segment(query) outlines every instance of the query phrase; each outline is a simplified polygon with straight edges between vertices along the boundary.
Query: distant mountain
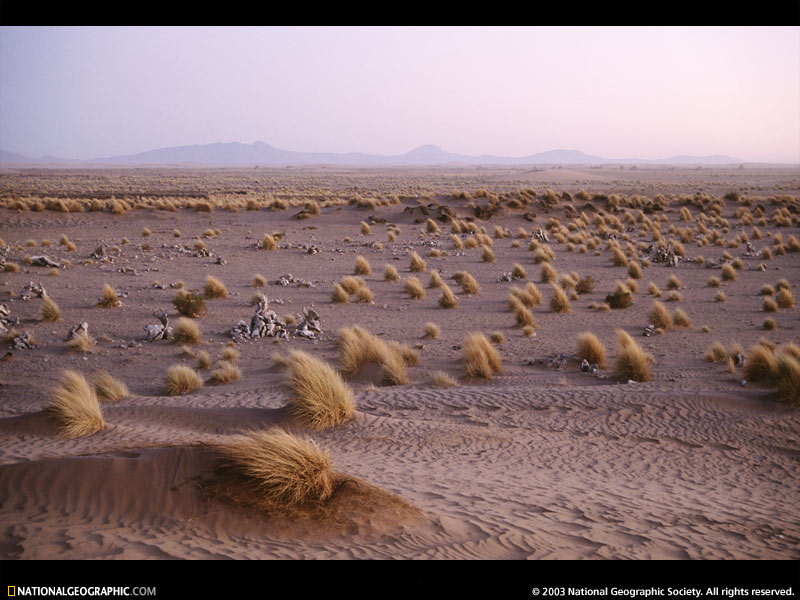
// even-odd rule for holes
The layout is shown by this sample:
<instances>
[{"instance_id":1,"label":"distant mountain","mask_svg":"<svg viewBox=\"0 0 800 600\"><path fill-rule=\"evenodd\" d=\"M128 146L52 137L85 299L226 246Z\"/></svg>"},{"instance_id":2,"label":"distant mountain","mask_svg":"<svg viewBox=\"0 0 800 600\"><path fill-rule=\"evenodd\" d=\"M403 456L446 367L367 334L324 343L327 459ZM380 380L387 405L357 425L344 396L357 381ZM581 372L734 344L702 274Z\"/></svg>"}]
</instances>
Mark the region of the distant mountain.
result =
<instances>
[{"instance_id":1,"label":"distant mountain","mask_svg":"<svg viewBox=\"0 0 800 600\"><path fill-rule=\"evenodd\" d=\"M279 166L300 165L375 166L485 165L580 165L629 164L669 165L686 164L738 164L743 161L732 157L717 155L704 157L680 156L660 160L630 159L610 159L589 155L576 150L554 150L516 158L491 155L472 156L447 152L434 145L424 145L403 154L390 156L355 153L315 153L286 151L260 141L250 145L236 142L160 148L136 154L98 158L88 162L107 165L200 166ZM76 163L82 161L68 160L50 156L35 159L0 149L0 163Z\"/></svg>"}]
</instances>

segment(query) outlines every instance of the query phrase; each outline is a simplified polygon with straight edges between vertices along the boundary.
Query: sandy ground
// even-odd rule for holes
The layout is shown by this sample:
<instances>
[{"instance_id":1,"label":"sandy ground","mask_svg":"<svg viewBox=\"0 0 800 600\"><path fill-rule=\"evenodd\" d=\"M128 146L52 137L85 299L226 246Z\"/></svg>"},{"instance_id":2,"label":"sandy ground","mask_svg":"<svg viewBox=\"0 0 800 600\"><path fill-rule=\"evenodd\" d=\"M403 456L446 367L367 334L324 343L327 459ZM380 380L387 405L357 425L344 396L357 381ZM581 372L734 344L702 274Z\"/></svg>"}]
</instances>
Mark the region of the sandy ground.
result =
<instances>
[{"instance_id":1,"label":"sandy ground","mask_svg":"<svg viewBox=\"0 0 800 600\"><path fill-rule=\"evenodd\" d=\"M595 290L573 302L571 314L549 313L550 288L541 282L526 239L515 249L512 238L494 239L495 263L482 262L480 249L453 251L446 225L441 236L418 234L425 229L405 210L414 200L371 210L348 206L323 208L321 214L302 221L291 217L298 210L215 212L136 210L127 214L0 211L0 234L21 271L0 274L0 298L38 342L36 349L14 350L0 364L0 558L237 558L534 559L613 558L654 559L800 559L800 412L777 403L767 385L741 384L742 374L702 358L713 341L750 347L762 336L776 343L798 341L799 306L765 315L758 290L785 277L800 294L800 254L789 253L766 262L737 248L685 244L687 256L718 260L726 250L745 263L736 281L722 284L727 302L716 302L706 280L720 272L686 260L674 269L655 263L645 269L632 308L603 312L590 309L628 275L610 262L609 252L579 254L551 241L557 271L595 277ZM276 425L299 430L283 409L289 395L270 355L298 348L335 363L337 329L358 324L385 339L423 346L407 385L382 387L369 368L349 380L356 397L357 417L339 428L308 434L330 453L335 469L366 482L335 519L291 518L233 506L205 493L219 460L214 446L233 433ZM447 188L503 190L530 187L648 195L704 191L715 197L736 188L744 195L800 194L798 170L564 170L545 171L381 172L375 195L401 184L405 190ZM252 315L251 297L263 290L280 316L314 306L325 330L315 341L259 339L238 345L243 379L226 385L210 384L186 396L166 397L162 380L170 364L196 365L173 341L145 342L144 329L159 308L176 320L171 282L199 290L210 273L227 285L229 298L207 300L208 314L199 320L205 349L215 361L230 341L229 328ZM104 368L130 386L131 397L102 407L108 428L87 438L64 439L44 411L62 368L88 374ZM624 329L655 356L652 382L617 383L610 367L598 377L582 372L574 358L561 370L532 362L558 353L574 354L578 333L591 330L606 344L613 364L616 328ZM409 300L401 282L383 281L384 265L392 264L408 278L410 249L426 257L428 273L436 268L460 298L454 310L438 308L439 291L428 288L425 300ZM460 347L468 331L503 331L503 373L488 382L466 379ZM525 338L506 305L511 282L496 281L516 263L522 264L545 298L534 310L536 335ZM642 338L653 299L646 288L651 280L664 291L672 274L682 280L681 301L667 306L685 309L693 325ZM350 274L360 253L370 261L373 304L332 304L333 283ZM561 206L530 223L519 209L478 222L491 235L496 224L510 229L543 227L551 215L568 224ZM29 281L40 282L64 312L60 323L41 322L41 299L21 300L21 290ZM376 174L310 171L291 176L364 190ZM70 350L65 341L68 328L85 320L97 346L85 356ZM25 253L73 262L56 276L21 261ZM364 236L358 224L372 214L398 225L403 233L390 243L383 223ZM466 268L483 287L479 295L463 296L451 275ZM106 310L94 307L106 282L122 293L122 307ZM221 234L204 240L212 256L200 258L182 250L210 227ZM285 233L276 252L255 248L265 232ZM439 369L459 379L457 387L437 388L429 379ZM315 283L313 288L274 284L286 273ZM730 202L722 215L732 223L727 239L753 226L739 227ZM114 261L82 263L102 243ZM439 340L423 339L423 325L430 320L442 327ZM464 201L447 201L460 217L471 215ZM799 228L768 226L761 231L800 235ZM78 246L72 253L57 243L63 233ZM257 272L270 282L261 291L250 284ZM680 228L677 203L664 213ZM776 319L776 331L762 329L766 316ZM302 245L316 245L321 253L309 256ZM439 258L427 256L433 246L445 251ZM772 242L766 237L754 242L759 250ZM276 173L274 188L287 185Z\"/></svg>"}]
</instances>

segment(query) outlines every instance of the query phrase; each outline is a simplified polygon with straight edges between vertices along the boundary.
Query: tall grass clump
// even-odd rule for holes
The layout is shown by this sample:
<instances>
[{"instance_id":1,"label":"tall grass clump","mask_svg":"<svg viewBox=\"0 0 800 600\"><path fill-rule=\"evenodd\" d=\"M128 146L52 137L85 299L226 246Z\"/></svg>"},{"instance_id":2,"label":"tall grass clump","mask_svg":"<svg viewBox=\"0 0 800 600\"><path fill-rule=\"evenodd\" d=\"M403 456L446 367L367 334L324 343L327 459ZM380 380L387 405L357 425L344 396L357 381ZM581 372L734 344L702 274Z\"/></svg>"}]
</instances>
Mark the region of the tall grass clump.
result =
<instances>
[{"instance_id":1,"label":"tall grass clump","mask_svg":"<svg viewBox=\"0 0 800 600\"><path fill-rule=\"evenodd\" d=\"M371 267L369 263L365 257L360 255L356 258L356 262L354 272L357 275L367 275L371 274Z\"/></svg>"},{"instance_id":2,"label":"tall grass clump","mask_svg":"<svg viewBox=\"0 0 800 600\"><path fill-rule=\"evenodd\" d=\"M387 281L396 281L400 279L399 274L397 270L393 265L387 264L384 271L384 279Z\"/></svg>"},{"instance_id":3,"label":"tall grass clump","mask_svg":"<svg viewBox=\"0 0 800 600\"><path fill-rule=\"evenodd\" d=\"M412 299L424 299L425 295L425 291L423 286L420 280L416 277L411 276L407 279L404 285L404 290L410 295Z\"/></svg>"},{"instance_id":4,"label":"tall grass clump","mask_svg":"<svg viewBox=\"0 0 800 600\"><path fill-rule=\"evenodd\" d=\"M492 378L494 374L502 372L501 363L501 359L498 351L483 334L474 332L468 334L463 345L466 372L469 377L479 377L487 380Z\"/></svg>"},{"instance_id":5,"label":"tall grass clump","mask_svg":"<svg viewBox=\"0 0 800 600\"><path fill-rule=\"evenodd\" d=\"M577 355L579 359L586 360L590 363L596 363L603 370L606 366L606 348L596 335L590 332L583 332L578 336L577 343Z\"/></svg>"},{"instance_id":6,"label":"tall grass clump","mask_svg":"<svg viewBox=\"0 0 800 600\"><path fill-rule=\"evenodd\" d=\"M48 296L44 296L42 310L42 319L46 322L57 322L61 320L62 314L58 305Z\"/></svg>"},{"instance_id":7,"label":"tall grass clump","mask_svg":"<svg viewBox=\"0 0 800 600\"><path fill-rule=\"evenodd\" d=\"M442 294L438 301L439 306L442 308L448 309L456 307L457 303L457 299L448 285L442 283Z\"/></svg>"},{"instance_id":8,"label":"tall grass clump","mask_svg":"<svg viewBox=\"0 0 800 600\"><path fill-rule=\"evenodd\" d=\"M125 383L114 377L105 371L100 371L93 374L91 380L100 399L109 402L114 402L119 401L129 396L129 390Z\"/></svg>"},{"instance_id":9,"label":"tall grass clump","mask_svg":"<svg viewBox=\"0 0 800 600\"><path fill-rule=\"evenodd\" d=\"M164 385L167 394L171 396L187 394L203 386L203 379L198 373L189 367L178 364L169 368L166 375Z\"/></svg>"},{"instance_id":10,"label":"tall grass clump","mask_svg":"<svg viewBox=\"0 0 800 600\"><path fill-rule=\"evenodd\" d=\"M411 272L422 272L426 271L427 267L426 262L415 252L411 252L411 259L410 268Z\"/></svg>"},{"instance_id":11,"label":"tall grass clump","mask_svg":"<svg viewBox=\"0 0 800 600\"><path fill-rule=\"evenodd\" d=\"M326 362L304 351L294 350L289 353L288 361L287 384L293 392L289 402L290 411L302 421L314 429L324 429L337 426L350 420L353 416L355 408L352 391L336 370Z\"/></svg>"},{"instance_id":12,"label":"tall grass clump","mask_svg":"<svg viewBox=\"0 0 800 600\"><path fill-rule=\"evenodd\" d=\"M556 313L571 313L571 304L564 290L553 282L552 287L553 291L550 302L550 311Z\"/></svg>"},{"instance_id":13,"label":"tall grass clump","mask_svg":"<svg viewBox=\"0 0 800 600\"><path fill-rule=\"evenodd\" d=\"M91 435L105 428L105 423L97 396L94 389L82 374L72 370L64 370L61 375L59 383L52 393L52 401L46 410L57 422L64 436L72 438Z\"/></svg>"},{"instance_id":14,"label":"tall grass clump","mask_svg":"<svg viewBox=\"0 0 800 600\"><path fill-rule=\"evenodd\" d=\"M642 382L650 381L652 377L650 369L653 359L653 355L645 351L623 330L617 330L618 344L618 351L615 363L615 375L619 380Z\"/></svg>"},{"instance_id":15,"label":"tall grass clump","mask_svg":"<svg viewBox=\"0 0 800 600\"><path fill-rule=\"evenodd\" d=\"M121 304L117 292L107 283L105 283L101 297L97 304L98 307L105 308L110 308L119 306Z\"/></svg>"},{"instance_id":16,"label":"tall grass clump","mask_svg":"<svg viewBox=\"0 0 800 600\"><path fill-rule=\"evenodd\" d=\"M228 290L224 284L211 275L207 275L204 290L206 297L211 298L226 298L228 295Z\"/></svg>"},{"instance_id":17,"label":"tall grass clump","mask_svg":"<svg viewBox=\"0 0 800 600\"><path fill-rule=\"evenodd\" d=\"M173 338L176 343L181 343L194 345L200 343L200 338L201 336L199 326L192 320L185 317L180 317L173 329Z\"/></svg>"}]
</instances>

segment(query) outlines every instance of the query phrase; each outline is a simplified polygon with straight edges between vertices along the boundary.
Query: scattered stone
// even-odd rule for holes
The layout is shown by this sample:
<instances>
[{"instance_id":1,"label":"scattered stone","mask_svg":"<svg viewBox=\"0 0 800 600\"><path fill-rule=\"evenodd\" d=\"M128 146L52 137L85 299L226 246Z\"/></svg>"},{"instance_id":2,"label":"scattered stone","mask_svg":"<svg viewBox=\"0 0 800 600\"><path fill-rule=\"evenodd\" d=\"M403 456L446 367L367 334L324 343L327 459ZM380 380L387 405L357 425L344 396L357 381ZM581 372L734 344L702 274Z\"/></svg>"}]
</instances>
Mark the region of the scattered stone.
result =
<instances>
[{"instance_id":1,"label":"scattered stone","mask_svg":"<svg viewBox=\"0 0 800 600\"><path fill-rule=\"evenodd\" d=\"M10 310L6 304L0 304L0 330L3 334L7 332L8 328L19 324L20 322L18 317L11 317Z\"/></svg>"},{"instance_id":2,"label":"scattered stone","mask_svg":"<svg viewBox=\"0 0 800 600\"><path fill-rule=\"evenodd\" d=\"M215 264L219 265L223 265L227 264L227 260L226 262L222 257L217 257Z\"/></svg>"},{"instance_id":3,"label":"scattered stone","mask_svg":"<svg viewBox=\"0 0 800 600\"><path fill-rule=\"evenodd\" d=\"M210 252L206 248L202 248L198 250L194 253L195 258L196 257L208 257L210 256Z\"/></svg>"},{"instance_id":4,"label":"scattered stone","mask_svg":"<svg viewBox=\"0 0 800 600\"><path fill-rule=\"evenodd\" d=\"M643 332L643 336L648 337L654 334L655 330L655 326L653 324L649 324L644 330Z\"/></svg>"},{"instance_id":5,"label":"scattered stone","mask_svg":"<svg viewBox=\"0 0 800 600\"><path fill-rule=\"evenodd\" d=\"M569 354L563 353L559 354L554 354L547 357L533 360L530 364L537 365L544 365L546 368L555 369L559 371L563 371L570 358Z\"/></svg>"},{"instance_id":6,"label":"scattered stone","mask_svg":"<svg viewBox=\"0 0 800 600\"><path fill-rule=\"evenodd\" d=\"M746 380L742 380L741 383L741 384L744 388L747 384L747 381Z\"/></svg>"},{"instance_id":7,"label":"scattered stone","mask_svg":"<svg viewBox=\"0 0 800 600\"><path fill-rule=\"evenodd\" d=\"M266 296L262 294L259 298L256 308L256 312L249 324L241 319L231 330L231 337L238 343L255 338L272 337L280 339L289 339L290 333L313 340L317 334L322 332L319 315L313 309L307 308L303 310L303 317L291 332L289 326L279 318L275 312L269 309L269 302Z\"/></svg>"},{"instance_id":8,"label":"scattered stone","mask_svg":"<svg viewBox=\"0 0 800 600\"><path fill-rule=\"evenodd\" d=\"M580 368L581 372L589 372L591 368L590 363L585 359L583 359Z\"/></svg>"},{"instance_id":9,"label":"scattered stone","mask_svg":"<svg viewBox=\"0 0 800 600\"><path fill-rule=\"evenodd\" d=\"M547 243L549 242L549 238L546 231L545 231L541 228L537 228L536 232L534 233L533 237L540 242L543 242Z\"/></svg>"},{"instance_id":10,"label":"scattered stone","mask_svg":"<svg viewBox=\"0 0 800 600\"><path fill-rule=\"evenodd\" d=\"M313 255L321 253L320 252L319 248L318 248L314 245L307 247L306 253L310 255Z\"/></svg>"},{"instance_id":11,"label":"scattered stone","mask_svg":"<svg viewBox=\"0 0 800 600\"><path fill-rule=\"evenodd\" d=\"M0 359L0 360L5 361L9 360L13 357L13 353L9 351Z\"/></svg>"},{"instance_id":12,"label":"scattered stone","mask_svg":"<svg viewBox=\"0 0 800 600\"><path fill-rule=\"evenodd\" d=\"M89 258L96 259L101 259L107 256L104 248L102 245L95 248L94 252L92 252L89 256Z\"/></svg>"},{"instance_id":13,"label":"scattered stone","mask_svg":"<svg viewBox=\"0 0 800 600\"><path fill-rule=\"evenodd\" d=\"M166 312L162 311L157 311L152 314L159 319L160 324L146 325L144 328L147 334L146 342L161 340L166 340L170 338L172 334L172 329L168 323L168 318ZM135 342L132 342L129 347L135 346Z\"/></svg>"},{"instance_id":14,"label":"scattered stone","mask_svg":"<svg viewBox=\"0 0 800 600\"><path fill-rule=\"evenodd\" d=\"M65 342L66 341L69 341L81 335L86 335L88 338L88 323L83 322L69 329Z\"/></svg>"},{"instance_id":15,"label":"scattered stone","mask_svg":"<svg viewBox=\"0 0 800 600\"><path fill-rule=\"evenodd\" d=\"M47 295L46 291L42 285L33 282L29 282L23 289L21 296L23 300L29 300L33 296L43 298Z\"/></svg>"},{"instance_id":16,"label":"scattered stone","mask_svg":"<svg viewBox=\"0 0 800 600\"><path fill-rule=\"evenodd\" d=\"M734 357L734 364L736 368L740 367L744 364L745 360L745 356L741 353L737 353Z\"/></svg>"},{"instance_id":17,"label":"scattered stone","mask_svg":"<svg viewBox=\"0 0 800 600\"><path fill-rule=\"evenodd\" d=\"M136 270L132 267L122 267L117 270L120 273L126 273L137 274Z\"/></svg>"},{"instance_id":18,"label":"scattered stone","mask_svg":"<svg viewBox=\"0 0 800 600\"><path fill-rule=\"evenodd\" d=\"M25 332L15 337L14 337L12 342L14 350L31 349L35 348L32 334L29 332Z\"/></svg>"},{"instance_id":19,"label":"scattered stone","mask_svg":"<svg viewBox=\"0 0 800 600\"><path fill-rule=\"evenodd\" d=\"M663 263L670 267L677 267L681 259L681 257L676 254L672 248L672 244L668 243L666 247L661 245L655 246L651 245L647 250L651 263Z\"/></svg>"},{"instance_id":20,"label":"scattered stone","mask_svg":"<svg viewBox=\"0 0 800 600\"><path fill-rule=\"evenodd\" d=\"M523 278L519 276L515 276L510 272L504 272L495 282L509 282L513 281L522 280Z\"/></svg>"},{"instance_id":21,"label":"scattered stone","mask_svg":"<svg viewBox=\"0 0 800 600\"><path fill-rule=\"evenodd\" d=\"M44 255L38 256L32 256L30 265L35 266L52 267L61 268L64 266L62 264L55 261Z\"/></svg>"},{"instance_id":22,"label":"scattered stone","mask_svg":"<svg viewBox=\"0 0 800 600\"><path fill-rule=\"evenodd\" d=\"M299 287L312 288L316 287L314 284L308 281L294 277L290 274L284 274L275 282L277 285L286 286L293 284L295 284Z\"/></svg>"}]
</instances>

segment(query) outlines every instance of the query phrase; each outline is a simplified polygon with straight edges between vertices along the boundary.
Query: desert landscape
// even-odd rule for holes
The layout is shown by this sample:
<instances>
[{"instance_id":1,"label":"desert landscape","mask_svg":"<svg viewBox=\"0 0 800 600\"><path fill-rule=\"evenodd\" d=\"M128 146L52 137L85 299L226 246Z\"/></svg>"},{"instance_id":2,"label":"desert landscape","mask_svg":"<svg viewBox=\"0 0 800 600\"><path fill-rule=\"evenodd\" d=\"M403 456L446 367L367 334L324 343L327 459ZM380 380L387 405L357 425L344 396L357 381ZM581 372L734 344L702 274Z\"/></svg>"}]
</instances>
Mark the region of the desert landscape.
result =
<instances>
[{"instance_id":1,"label":"desert landscape","mask_svg":"<svg viewBox=\"0 0 800 600\"><path fill-rule=\"evenodd\" d=\"M796 167L740 166L464 167L428 168L7 168L0 172L0 558L381 559L800 559L800 314L795 298L800 280L800 174Z\"/></svg>"}]
</instances>

